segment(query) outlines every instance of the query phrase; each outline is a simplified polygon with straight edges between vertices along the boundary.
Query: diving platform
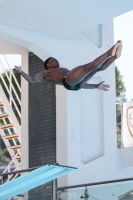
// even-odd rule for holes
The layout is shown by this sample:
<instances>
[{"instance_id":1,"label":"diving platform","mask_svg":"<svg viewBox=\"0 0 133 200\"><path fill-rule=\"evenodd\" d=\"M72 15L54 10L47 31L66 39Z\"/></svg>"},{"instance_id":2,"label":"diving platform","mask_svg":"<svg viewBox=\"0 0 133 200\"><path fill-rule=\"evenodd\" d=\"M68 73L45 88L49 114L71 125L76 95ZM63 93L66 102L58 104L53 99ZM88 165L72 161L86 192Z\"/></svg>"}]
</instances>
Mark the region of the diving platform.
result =
<instances>
[{"instance_id":1,"label":"diving platform","mask_svg":"<svg viewBox=\"0 0 133 200\"><path fill-rule=\"evenodd\" d=\"M7 182L0 186L0 199L5 200L6 200L13 197L28 191L34 188L44 184L58 178L67 174L70 172L77 170L78 169L74 167L64 166L57 164L48 164L44 166L34 170L34 171L28 173L8 182ZM8 173L2 174L0 174L1 176L8 175ZM23 170L20 170L20 174L22 171ZM18 170L17 173L19 172Z\"/></svg>"}]
</instances>

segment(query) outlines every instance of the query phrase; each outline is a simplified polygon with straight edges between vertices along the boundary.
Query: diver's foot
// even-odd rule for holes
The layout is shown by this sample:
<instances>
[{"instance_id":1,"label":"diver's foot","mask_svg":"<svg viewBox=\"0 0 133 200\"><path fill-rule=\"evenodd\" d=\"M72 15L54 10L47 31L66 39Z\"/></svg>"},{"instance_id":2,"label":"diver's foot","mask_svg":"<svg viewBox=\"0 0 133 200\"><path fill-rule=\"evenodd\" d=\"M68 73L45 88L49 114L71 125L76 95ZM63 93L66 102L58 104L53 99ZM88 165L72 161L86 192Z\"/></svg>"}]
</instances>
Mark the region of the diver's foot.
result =
<instances>
[{"instance_id":1,"label":"diver's foot","mask_svg":"<svg viewBox=\"0 0 133 200\"><path fill-rule=\"evenodd\" d=\"M111 56L115 56L118 48L122 45L122 41L120 40L118 40L115 45L111 48L112 52L111 50Z\"/></svg>"},{"instance_id":2,"label":"diver's foot","mask_svg":"<svg viewBox=\"0 0 133 200\"><path fill-rule=\"evenodd\" d=\"M117 57L115 58L119 58L121 56L122 48L123 47L122 42L118 48L117 48L115 56Z\"/></svg>"}]
</instances>

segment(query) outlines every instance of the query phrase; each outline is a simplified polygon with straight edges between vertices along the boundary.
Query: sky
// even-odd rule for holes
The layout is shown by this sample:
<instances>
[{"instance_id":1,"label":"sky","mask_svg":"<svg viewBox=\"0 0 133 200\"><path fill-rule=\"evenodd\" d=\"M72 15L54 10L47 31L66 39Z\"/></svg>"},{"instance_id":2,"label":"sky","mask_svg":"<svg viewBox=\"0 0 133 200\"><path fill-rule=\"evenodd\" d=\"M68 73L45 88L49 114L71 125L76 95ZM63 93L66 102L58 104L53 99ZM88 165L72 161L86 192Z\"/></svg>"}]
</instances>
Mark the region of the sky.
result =
<instances>
[{"instance_id":1,"label":"sky","mask_svg":"<svg viewBox=\"0 0 133 200\"><path fill-rule=\"evenodd\" d=\"M133 11L131 11L129 12L124 14L118 17L114 18L114 40L115 42L120 39L123 43L123 48L121 57L117 60L116 59L115 64L119 69L123 77L123 81L126 88L126 97L127 101L131 101L129 100L133 99Z\"/></svg>"},{"instance_id":2,"label":"sky","mask_svg":"<svg viewBox=\"0 0 133 200\"><path fill-rule=\"evenodd\" d=\"M5 59L4 57L1 53L0 55L0 73L3 72L4 72L4 70L2 66L5 66L3 67L7 70L9 70L9 67L10 65L10 68L14 68L14 65L19 66L21 66L21 55L17 54L11 54L5 55ZM7 59L7 63L6 61ZM7 65L9 64L9 66Z\"/></svg>"}]
</instances>

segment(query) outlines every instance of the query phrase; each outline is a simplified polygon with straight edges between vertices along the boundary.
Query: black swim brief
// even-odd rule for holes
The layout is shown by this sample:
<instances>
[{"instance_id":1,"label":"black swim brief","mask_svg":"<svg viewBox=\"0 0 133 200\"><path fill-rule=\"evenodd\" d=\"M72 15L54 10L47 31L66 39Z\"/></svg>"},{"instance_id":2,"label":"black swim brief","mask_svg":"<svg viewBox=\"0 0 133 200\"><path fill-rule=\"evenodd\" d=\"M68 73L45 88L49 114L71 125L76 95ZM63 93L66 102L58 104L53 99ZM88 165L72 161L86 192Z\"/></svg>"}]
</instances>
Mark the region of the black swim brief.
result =
<instances>
[{"instance_id":1,"label":"black swim brief","mask_svg":"<svg viewBox=\"0 0 133 200\"><path fill-rule=\"evenodd\" d=\"M62 82L64 86L67 90L77 90L81 89L80 84L76 84L75 86L71 86L67 84L65 80L66 76L64 76L62 80Z\"/></svg>"}]
</instances>

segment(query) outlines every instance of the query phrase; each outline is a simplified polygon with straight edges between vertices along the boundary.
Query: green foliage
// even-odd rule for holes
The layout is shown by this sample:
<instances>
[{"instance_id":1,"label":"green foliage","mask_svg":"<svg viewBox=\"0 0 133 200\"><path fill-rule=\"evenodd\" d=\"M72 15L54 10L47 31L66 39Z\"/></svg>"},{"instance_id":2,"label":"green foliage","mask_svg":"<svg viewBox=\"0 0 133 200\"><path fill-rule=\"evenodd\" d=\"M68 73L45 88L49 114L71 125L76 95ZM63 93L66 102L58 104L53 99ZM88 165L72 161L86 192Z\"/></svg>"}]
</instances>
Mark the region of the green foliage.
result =
<instances>
[{"instance_id":1,"label":"green foliage","mask_svg":"<svg viewBox=\"0 0 133 200\"><path fill-rule=\"evenodd\" d=\"M10 161L10 156L7 149L6 148L2 148L0 145L0 163L9 163ZM1 139L1 141L2 141L2 140Z\"/></svg>"},{"instance_id":2,"label":"green foliage","mask_svg":"<svg viewBox=\"0 0 133 200\"><path fill-rule=\"evenodd\" d=\"M122 75L121 75L119 70L116 66L115 69L115 75L116 83L115 81L116 85L116 102L121 104L122 103L126 101L125 92L126 94L126 89L124 85L124 83L122 79ZM117 128L116 126L117 133L120 131L121 133L121 107L122 106L118 105L116 107L116 116ZM120 134L117 134L117 143L117 148L121 148L121 136Z\"/></svg>"},{"instance_id":3,"label":"green foliage","mask_svg":"<svg viewBox=\"0 0 133 200\"><path fill-rule=\"evenodd\" d=\"M116 66L115 68L115 72L116 84L116 102L121 103L125 102L126 100L125 95L126 89L124 85L124 83L122 79L122 75L121 75L119 70Z\"/></svg>"}]
</instances>

